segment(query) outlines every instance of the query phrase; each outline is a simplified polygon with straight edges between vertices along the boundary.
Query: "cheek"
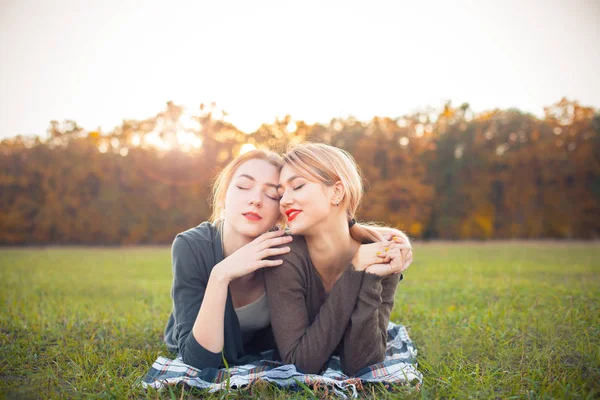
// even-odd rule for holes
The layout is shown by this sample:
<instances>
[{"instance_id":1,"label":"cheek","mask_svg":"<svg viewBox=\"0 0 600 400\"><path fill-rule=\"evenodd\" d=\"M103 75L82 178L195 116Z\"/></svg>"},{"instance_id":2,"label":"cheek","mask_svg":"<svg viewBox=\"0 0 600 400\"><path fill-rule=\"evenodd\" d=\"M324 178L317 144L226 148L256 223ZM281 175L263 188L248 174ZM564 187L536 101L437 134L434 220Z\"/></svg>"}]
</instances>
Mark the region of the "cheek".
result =
<instances>
[{"instance_id":1,"label":"cheek","mask_svg":"<svg viewBox=\"0 0 600 400\"><path fill-rule=\"evenodd\" d=\"M226 195L225 208L226 213L234 212L235 211L239 208L240 201L242 196L238 193L233 193L232 190L228 191Z\"/></svg>"},{"instance_id":2,"label":"cheek","mask_svg":"<svg viewBox=\"0 0 600 400\"><path fill-rule=\"evenodd\" d=\"M325 193L319 188L316 188L309 193L306 193L306 201L313 207L320 210L324 209L328 209L328 199Z\"/></svg>"}]
</instances>

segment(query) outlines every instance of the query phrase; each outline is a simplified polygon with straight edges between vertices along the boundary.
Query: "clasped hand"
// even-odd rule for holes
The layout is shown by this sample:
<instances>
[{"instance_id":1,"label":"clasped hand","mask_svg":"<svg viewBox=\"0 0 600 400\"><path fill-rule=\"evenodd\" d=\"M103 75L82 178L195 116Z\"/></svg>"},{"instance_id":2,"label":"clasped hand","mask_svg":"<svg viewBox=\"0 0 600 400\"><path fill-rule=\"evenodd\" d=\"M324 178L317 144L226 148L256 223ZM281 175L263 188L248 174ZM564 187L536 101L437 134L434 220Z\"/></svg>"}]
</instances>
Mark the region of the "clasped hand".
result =
<instances>
[{"instance_id":1,"label":"clasped hand","mask_svg":"<svg viewBox=\"0 0 600 400\"><path fill-rule=\"evenodd\" d=\"M399 274L408 268L412 262L412 247L403 237L395 236L391 239L393 240L361 245L353 258L352 262L356 270L362 271L381 276L386 276L394 274Z\"/></svg>"}]
</instances>

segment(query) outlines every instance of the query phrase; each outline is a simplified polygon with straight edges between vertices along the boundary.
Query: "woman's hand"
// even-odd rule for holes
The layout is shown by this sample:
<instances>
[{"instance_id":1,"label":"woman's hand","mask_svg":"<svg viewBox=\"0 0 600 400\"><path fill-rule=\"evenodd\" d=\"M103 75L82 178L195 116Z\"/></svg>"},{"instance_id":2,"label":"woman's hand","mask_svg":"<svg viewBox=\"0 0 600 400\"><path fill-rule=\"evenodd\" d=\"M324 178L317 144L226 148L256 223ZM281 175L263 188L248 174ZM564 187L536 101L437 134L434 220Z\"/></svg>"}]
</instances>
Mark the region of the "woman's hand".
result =
<instances>
[{"instance_id":1,"label":"woman's hand","mask_svg":"<svg viewBox=\"0 0 600 400\"><path fill-rule=\"evenodd\" d=\"M405 233L397 229L388 227L372 227L381 237L380 241L392 241L394 236L396 236L402 239L408 244L410 244L409 239Z\"/></svg>"},{"instance_id":2,"label":"woman's hand","mask_svg":"<svg viewBox=\"0 0 600 400\"><path fill-rule=\"evenodd\" d=\"M233 280L249 274L261 268L278 266L282 264L284 260L266 260L265 258L281 255L289 252L291 248L287 246L278 248L274 247L292 242L292 236L283 236L285 232L281 230L271 232L265 233L255 239L251 242L242 247L219 263L215 267L222 276L229 282Z\"/></svg>"},{"instance_id":3,"label":"woman's hand","mask_svg":"<svg viewBox=\"0 0 600 400\"><path fill-rule=\"evenodd\" d=\"M410 245L403 243L398 243L391 241L386 242L380 242L369 244L365 244L360 246L352 260L355 270L360 271L365 271L372 265L386 265L391 262L392 258L389 254L391 250L398 251L404 250L407 254L410 250ZM397 265L393 266L397 269Z\"/></svg>"},{"instance_id":4,"label":"woman's hand","mask_svg":"<svg viewBox=\"0 0 600 400\"><path fill-rule=\"evenodd\" d=\"M383 241L391 241L395 243L402 244L406 244L410 246L410 241L407 235L403 232L397 229L385 227L373 227L381 236ZM413 260L412 248L407 250L403 252L403 260L404 264L402 270L408 269Z\"/></svg>"},{"instance_id":5,"label":"woman's hand","mask_svg":"<svg viewBox=\"0 0 600 400\"><path fill-rule=\"evenodd\" d=\"M385 260L389 260L389 262L384 262L370 265L365 270L365 272L381 276L386 276L394 274L398 274L406 270L412 261L412 250L405 244L397 244L395 245L391 245L385 256L386 256Z\"/></svg>"}]
</instances>

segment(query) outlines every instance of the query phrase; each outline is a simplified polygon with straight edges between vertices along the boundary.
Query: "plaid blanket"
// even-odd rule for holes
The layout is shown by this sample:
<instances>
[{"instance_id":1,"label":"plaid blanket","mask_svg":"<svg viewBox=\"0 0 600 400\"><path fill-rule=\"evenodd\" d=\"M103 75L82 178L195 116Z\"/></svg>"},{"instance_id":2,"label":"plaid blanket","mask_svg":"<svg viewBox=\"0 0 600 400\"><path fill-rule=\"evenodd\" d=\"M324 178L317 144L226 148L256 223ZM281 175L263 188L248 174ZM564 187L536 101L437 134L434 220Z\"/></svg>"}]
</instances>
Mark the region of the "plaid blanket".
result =
<instances>
[{"instance_id":1,"label":"plaid blanket","mask_svg":"<svg viewBox=\"0 0 600 400\"><path fill-rule=\"evenodd\" d=\"M388 337L385 361L365 367L352 378L342 373L340 359L335 355L329 359L323 374L305 374L298 371L294 365L269 360L273 354L263 353L265 359L250 364L235 366L225 369L208 368L199 370L183 363L181 358L171 359L160 357L154 362L151 369L143 379L141 384L146 388L151 387L160 389L168 385L184 384L201 389L207 389L211 392L227 389L228 381L231 388L239 388L261 380L294 390L299 389L300 383L308 386L325 385L341 397L346 398L348 393L351 397L357 397L357 390L363 383L382 382L403 385L413 384L418 390L422 382L422 375L416 368L416 359L417 351L409 337L405 327L390 322L388 326Z\"/></svg>"}]
</instances>

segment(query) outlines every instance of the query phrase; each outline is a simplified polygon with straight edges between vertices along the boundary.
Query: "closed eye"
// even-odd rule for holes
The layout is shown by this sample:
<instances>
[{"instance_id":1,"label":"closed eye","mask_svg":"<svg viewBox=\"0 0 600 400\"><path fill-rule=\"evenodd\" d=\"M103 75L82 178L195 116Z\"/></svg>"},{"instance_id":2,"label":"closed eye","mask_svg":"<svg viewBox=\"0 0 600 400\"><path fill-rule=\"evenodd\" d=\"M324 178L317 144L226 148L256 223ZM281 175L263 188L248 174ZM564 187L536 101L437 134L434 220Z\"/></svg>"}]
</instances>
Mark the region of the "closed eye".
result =
<instances>
[{"instance_id":1,"label":"closed eye","mask_svg":"<svg viewBox=\"0 0 600 400\"><path fill-rule=\"evenodd\" d=\"M298 186L293 188L294 191L300 190L305 184L302 184Z\"/></svg>"},{"instance_id":2,"label":"closed eye","mask_svg":"<svg viewBox=\"0 0 600 400\"><path fill-rule=\"evenodd\" d=\"M266 195L268 198L273 200L279 202L280 198L278 196L274 196L270 194L266 194Z\"/></svg>"},{"instance_id":3,"label":"closed eye","mask_svg":"<svg viewBox=\"0 0 600 400\"><path fill-rule=\"evenodd\" d=\"M250 189L240 186L236 185L237 188L241 190L248 190Z\"/></svg>"}]
</instances>

